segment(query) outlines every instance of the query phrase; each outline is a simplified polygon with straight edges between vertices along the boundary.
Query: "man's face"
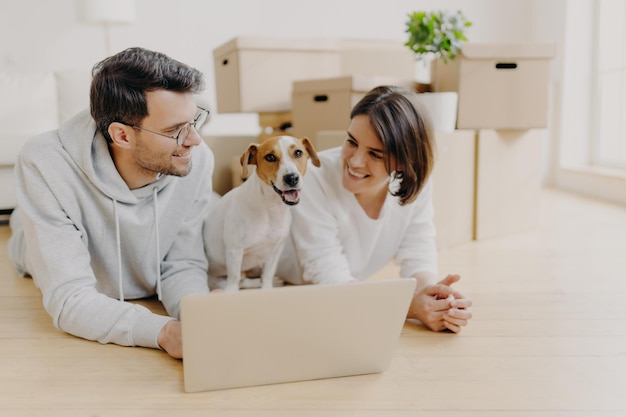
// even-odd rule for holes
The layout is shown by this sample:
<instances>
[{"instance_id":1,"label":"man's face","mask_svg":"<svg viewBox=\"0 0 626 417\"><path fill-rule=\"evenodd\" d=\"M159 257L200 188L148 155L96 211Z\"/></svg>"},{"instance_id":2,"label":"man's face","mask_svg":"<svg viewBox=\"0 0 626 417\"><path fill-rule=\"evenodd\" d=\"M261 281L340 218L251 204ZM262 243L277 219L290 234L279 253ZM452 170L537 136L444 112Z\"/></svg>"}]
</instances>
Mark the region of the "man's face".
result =
<instances>
[{"instance_id":1,"label":"man's face","mask_svg":"<svg viewBox=\"0 0 626 417\"><path fill-rule=\"evenodd\" d=\"M192 127L187 136L180 146L175 140L161 135L176 137L185 125L193 121L198 111L192 93L183 93L166 90L157 90L146 93L148 108L148 116L143 120L140 127L147 130L135 129L135 136L132 148L132 160L134 161L137 174L151 179L148 183L155 180L157 174L184 176L188 175L192 167L192 147L201 143L202 139Z\"/></svg>"}]
</instances>

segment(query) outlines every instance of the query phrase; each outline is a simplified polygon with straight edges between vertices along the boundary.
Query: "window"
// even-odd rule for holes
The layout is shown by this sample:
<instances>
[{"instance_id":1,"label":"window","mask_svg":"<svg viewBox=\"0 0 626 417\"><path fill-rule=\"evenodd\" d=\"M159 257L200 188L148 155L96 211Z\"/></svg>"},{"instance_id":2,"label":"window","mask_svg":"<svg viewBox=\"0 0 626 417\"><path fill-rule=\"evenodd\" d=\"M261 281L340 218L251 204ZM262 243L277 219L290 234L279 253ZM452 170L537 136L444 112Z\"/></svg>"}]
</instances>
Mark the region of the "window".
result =
<instances>
[{"instance_id":1,"label":"window","mask_svg":"<svg viewBox=\"0 0 626 417\"><path fill-rule=\"evenodd\" d=\"M626 168L626 2L622 0L597 0L597 23L595 82L596 89L593 121L591 148L591 161L593 165L611 168Z\"/></svg>"}]
</instances>

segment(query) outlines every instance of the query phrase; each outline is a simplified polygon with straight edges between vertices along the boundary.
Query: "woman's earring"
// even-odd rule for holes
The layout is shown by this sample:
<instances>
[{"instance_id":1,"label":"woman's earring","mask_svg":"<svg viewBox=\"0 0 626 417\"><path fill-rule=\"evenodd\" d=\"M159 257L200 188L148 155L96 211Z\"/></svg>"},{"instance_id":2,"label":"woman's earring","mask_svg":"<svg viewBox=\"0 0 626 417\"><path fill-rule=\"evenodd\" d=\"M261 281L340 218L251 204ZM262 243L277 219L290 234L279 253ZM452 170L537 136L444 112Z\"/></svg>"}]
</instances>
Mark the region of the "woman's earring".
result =
<instances>
[{"instance_id":1,"label":"woman's earring","mask_svg":"<svg viewBox=\"0 0 626 417\"><path fill-rule=\"evenodd\" d=\"M402 171L394 171L390 174L389 189L392 194L398 191L400 187L401 181L403 175Z\"/></svg>"}]
</instances>

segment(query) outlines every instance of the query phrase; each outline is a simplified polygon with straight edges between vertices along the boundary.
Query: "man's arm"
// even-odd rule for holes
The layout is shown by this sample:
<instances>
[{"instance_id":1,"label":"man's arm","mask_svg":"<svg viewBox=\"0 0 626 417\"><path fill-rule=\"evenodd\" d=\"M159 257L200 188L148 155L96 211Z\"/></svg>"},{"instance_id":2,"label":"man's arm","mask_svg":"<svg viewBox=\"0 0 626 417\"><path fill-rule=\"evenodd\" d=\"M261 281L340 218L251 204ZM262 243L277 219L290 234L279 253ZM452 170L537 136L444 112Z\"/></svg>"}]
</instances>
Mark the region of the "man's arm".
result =
<instances>
[{"instance_id":1,"label":"man's arm","mask_svg":"<svg viewBox=\"0 0 626 417\"><path fill-rule=\"evenodd\" d=\"M66 332L86 339L123 345L134 345L157 348L157 335L169 318L154 314L144 307L123 302L109 297L99 291L97 280L91 265L91 257L87 246L86 233L80 224L75 224L61 204L64 194L69 199L72 192L67 190L67 183L75 179L76 173L47 139L30 144L28 151L36 155L32 158L19 157L15 170L19 214L23 228L27 256L26 267L43 294L43 303L55 326ZM59 166L54 172L44 172L44 167ZM44 164L37 163L43 151L47 159ZM66 185L63 195L55 195L55 190L62 190ZM97 216L90 210L83 215Z\"/></svg>"},{"instance_id":2,"label":"man's arm","mask_svg":"<svg viewBox=\"0 0 626 417\"><path fill-rule=\"evenodd\" d=\"M170 316L179 319L180 309L180 300L187 295L209 292L207 271L208 265L204 248L203 231L203 223L205 218L216 198L212 188L212 178L214 163L214 155L204 143L194 149L194 163L192 171L185 179L185 187L192 187L196 190L194 200L179 213L183 220L173 242L161 264L162 274L163 305Z\"/></svg>"}]
</instances>

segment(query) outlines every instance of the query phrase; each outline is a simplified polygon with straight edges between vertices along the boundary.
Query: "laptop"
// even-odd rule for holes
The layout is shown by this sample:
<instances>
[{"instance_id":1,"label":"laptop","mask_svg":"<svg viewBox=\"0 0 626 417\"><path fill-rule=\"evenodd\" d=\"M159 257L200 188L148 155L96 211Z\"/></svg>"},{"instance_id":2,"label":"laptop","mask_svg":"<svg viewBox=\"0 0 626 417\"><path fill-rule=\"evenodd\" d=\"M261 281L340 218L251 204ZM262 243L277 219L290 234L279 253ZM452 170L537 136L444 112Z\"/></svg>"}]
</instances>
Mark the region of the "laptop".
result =
<instances>
[{"instance_id":1,"label":"laptop","mask_svg":"<svg viewBox=\"0 0 626 417\"><path fill-rule=\"evenodd\" d=\"M181 300L181 321L182 325L184 388L186 392L196 392L383 372L389 366L403 326L416 283L413 278L368 281L334 285L305 285L278 287L271 290L252 289L237 292L187 296Z\"/></svg>"}]
</instances>

